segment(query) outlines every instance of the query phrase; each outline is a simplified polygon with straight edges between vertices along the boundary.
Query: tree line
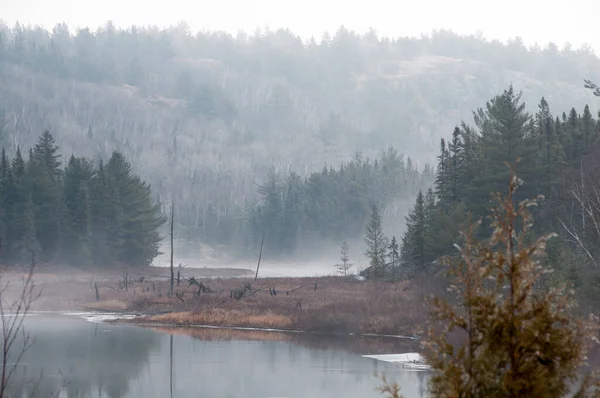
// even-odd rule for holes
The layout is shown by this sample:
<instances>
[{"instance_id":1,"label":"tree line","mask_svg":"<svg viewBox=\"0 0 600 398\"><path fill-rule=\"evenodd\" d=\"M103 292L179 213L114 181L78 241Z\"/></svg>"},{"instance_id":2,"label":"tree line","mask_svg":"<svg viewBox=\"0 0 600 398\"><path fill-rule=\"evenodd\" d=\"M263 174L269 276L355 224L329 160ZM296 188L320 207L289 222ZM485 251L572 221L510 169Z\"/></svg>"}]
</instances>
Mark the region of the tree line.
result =
<instances>
[{"instance_id":1,"label":"tree line","mask_svg":"<svg viewBox=\"0 0 600 398\"><path fill-rule=\"evenodd\" d=\"M107 163L100 161L97 166L89 159L72 155L64 167L54 137L46 130L39 138L25 160L19 147L11 160L3 148L0 158L0 263L6 264L55 263L65 263L78 266L109 266L116 265L139 266L147 265L156 257L160 240L159 229L165 220L161 213L160 204L154 201L150 186L132 173L131 166L121 153L114 152Z\"/></svg>"},{"instance_id":2,"label":"tree line","mask_svg":"<svg viewBox=\"0 0 600 398\"><path fill-rule=\"evenodd\" d=\"M407 227L401 243L400 268L405 275L414 275L431 268L434 261L441 256L453 253L458 233L464 225L466 212L472 213L474 218L485 216L490 202L490 194L501 190L508 177L507 164L513 164L519 176L521 186L515 196L515 202L532 197L543 198L535 209L536 227L529 233L538 235L552 231L558 231L560 238L549 243L547 263L558 269L560 274L578 284L598 279L597 275L590 279L586 277L600 256L599 238L600 202L597 188L600 169L598 160L600 127L600 120L593 117L587 105L580 114L574 109L556 116L552 115L548 102L542 97L535 115L527 113L520 93L515 93L513 86L496 96L474 112L475 127L463 123L455 128L449 140L441 139L434 186L425 192L419 192L412 210L406 219ZM484 236L489 229L484 217L484 221L477 236Z\"/></svg>"},{"instance_id":3,"label":"tree line","mask_svg":"<svg viewBox=\"0 0 600 398\"><path fill-rule=\"evenodd\" d=\"M244 227L244 249L255 253L260 245L263 232L266 236L265 245L266 253L276 256L292 255L298 249L308 245L314 249L323 248L344 240L353 241L360 238L372 206L388 209L388 218L395 219L393 212L398 212L395 202L410 200L418 190L429 185L433 180L433 169L427 165L420 171L409 157L405 159L395 148L391 147L384 151L379 159L372 160L357 153L350 162L341 165L337 168L330 167L303 177L293 171L287 177L281 177L273 170L257 189L260 195L260 201L254 206L250 207Z\"/></svg>"},{"instance_id":4,"label":"tree line","mask_svg":"<svg viewBox=\"0 0 600 398\"><path fill-rule=\"evenodd\" d=\"M261 195L255 190L255 181L269 174L271 166L284 175L292 167L303 178L326 165L346 163L357 149L373 159L390 144L422 165L436 151L440 132L451 130L455 123L510 81L519 81L527 99L537 101L543 93L554 92L553 107L583 106L586 100L577 84L582 76L598 79L600 60L587 48L558 47L554 45L527 47L517 38L506 43L441 30L419 38L404 37L392 38L379 37L373 32L358 34L342 27L318 40L303 40L289 30L261 31L234 36L220 32L193 32L183 24L165 29L149 27L119 28L109 22L97 30L82 28L72 32L64 23L49 29L19 25L0 25L0 143L13 155L17 147L33 147L38 133L50 126L65 155L73 153L86 157L108 159L116 149L137 167L135 171L155 188L157 196L165 203L176 197L176 229L193 253L202 243L231 255L238 254L240 231L231 227Z\"/></svg>"}]
</instances>

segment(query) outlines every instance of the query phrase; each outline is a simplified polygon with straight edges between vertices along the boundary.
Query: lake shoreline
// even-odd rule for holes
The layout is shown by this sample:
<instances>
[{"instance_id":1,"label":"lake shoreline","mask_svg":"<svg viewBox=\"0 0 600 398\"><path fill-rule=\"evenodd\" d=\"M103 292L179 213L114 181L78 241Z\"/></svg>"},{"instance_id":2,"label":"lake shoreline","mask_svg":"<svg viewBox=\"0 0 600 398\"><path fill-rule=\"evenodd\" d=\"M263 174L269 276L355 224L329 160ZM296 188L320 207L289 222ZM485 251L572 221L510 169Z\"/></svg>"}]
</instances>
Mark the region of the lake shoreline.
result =
<instances>
[{"instance_id":1,"label":"lake shoreline","mask_svg":"<svg viewBox=\"0 0 600 398\"><path fill-rule=\"evenodd\" d=\"M218 327L290 330L306 332L394 336L420 336L426 321L427 312L424 306L424 297L432 292L423 289L426 284L418 281L386 282L334 276L254 278L253 273L243 269L207 268L186 268L174 288L174 294L170 295L170 268L149 267L142 269L119 270L43 269L35 272L34 281L41 294L32 307L31 311L90 311L137 315L132 319L116 321L136 325L151 324L165 326ZM10 271L8 275L19 278L18 272ZM18 291L18 283L11 290Z\"/></svg>"},{"instance_id":2,"label":"lake shoreline","mask_svg":"<svg viewBox=\"0 0 600 398\"><path fill-rule=\"evenodd\" d=\"M286 329L251 327L229 326L225 326L198 324L184 324L164 323L145 321L143 318L139 320L127 318L117 318L106 321L106 323L115 324L120 324L136 326L147 328L178 329L195 329L239 331L292 334L318 335L330 337L357 337L380 338L386 338L403 340L415 342L420 341L420 336L380 334L376 333L364 333L342 332L328 331L308 330Z\"/></svg>"},{"instance_id":3,"label":"lake shoreline","mask_svg":"<svg viewBox=\"0 0 600 398\"><path fill-rule=\"evenodd\" d=\"M236 328L353 335L394 336L417 336L421 334L421 327L426 321L421 291L415 291L415 285L405 281L395 283L359 280L355 278L331 277L277 278L226 278L210 280L196 280L198 284L181 281L179 285L175 284L173 295L169 295L170 284L168 280L153 285L154 293L145 286L145 292L137 293L121 304L121 310L132 311L142 315L124 322L136 325L154 325L184 327ZM106 306L99 302L93 304L93 309L103 310L120 309L110 302ZM144 289L134 284L132 289ZM156 290L163 292L157 296Z\"/></svg>"}]
</instances>

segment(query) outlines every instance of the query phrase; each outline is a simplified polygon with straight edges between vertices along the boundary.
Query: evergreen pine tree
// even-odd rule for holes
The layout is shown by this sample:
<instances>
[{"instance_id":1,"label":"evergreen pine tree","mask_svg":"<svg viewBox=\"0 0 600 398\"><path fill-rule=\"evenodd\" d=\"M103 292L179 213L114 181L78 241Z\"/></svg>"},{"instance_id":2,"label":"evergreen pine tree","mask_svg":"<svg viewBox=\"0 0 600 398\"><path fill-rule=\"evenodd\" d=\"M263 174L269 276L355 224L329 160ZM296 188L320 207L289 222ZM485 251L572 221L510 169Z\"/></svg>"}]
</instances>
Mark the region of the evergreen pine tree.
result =
<instances>
[{"instance_id":1,"label":"evergreen pine tree","mask_svg":"<svg viewBox=\"0 0 600 398\"><path fill-rule=\"evenodd\" d=\"M23 179L25 176L26 166L24 161L20 150L20 146L17 146L15 157L12 162L12 168L14 177L19 181Z\"/></svg>"},{"instance_id":2,"label":"evergreen pine tree","mask_svg":"<svg viewBox=\"0 0 600 398\"><path fill-rule=\"evenodd\" d=\"M273 166L271 171L264 183L260 185L257 190L262 197L263 203L263 218L261 221L263 227L267 232L267 237L265 246L271 250L278 250L281 246L281 237L279 233L280 220L282 209L282 191L278 176Z\"/></svg>"},{"instance_id":3,"label":"evergreen pine tree","mask_svg":"<svg viewBox=\"0 0 600 398\"><path fill-rule=\"evenodd\" d=\"M428 223L425 203L425 199L421 191L419 192L416 199L413 209L406 219L406 223L407 227L405 235L406 239L403 239L403 245L401 251L402 256L401 259L403 269L410 274L423 271L426 267L427 224Z\"/></svg>"},{"instance_id":4,"label":"evergreen pine tree","mask_svg":"<svg viewBox=\"0 0 600 398\"><path fill-rule=\"evenodd\" d=\"M490 200L491 193L500 191L508 176L506 169L506 163L513 164L519 159L518 172L525 184L521 191L521 196L535 194L537 187L535 183L536 171L534 158L535 150L535 141L528 133L530 117L525 110L525 104L521 100L521 93L516 94L512 86L501 95L497 96L487 103L485 110L480 109L474 114L475 121L481 133L481 157L479 161L479 174L469 187L467 194L467 203L476 216L483 215Z\"/></svg>"},{"instance_id":5,"label":"evergreen pine tree","mask_svg":"<svg viewBox=\"0 0 600 398\"><path fill-rule=\"evenodd\" d=\"M64 172L64 176L62 200L60 214L61 221L60 225L61 245L61 253L64 259L73 265L89 265L91 261L91 239L90 225L91 221L90 200L88 185L94 173L93 165L87 159L71 156Z\"/></svg>"},{"instance_id":6,"label":"evergreen pine tree","mask_svg":"<svg viewBox=\"0 0 600 398\"><path fill-rule=\"evenodd\" d=\"M480 171L479 168L479 164L481 159L480 152L480 141L478 136L471 127L467 125L463 121L461 128L461 138L463 150L462 163L462 187L466 188L472 184L474 180L478 175ZM462 196L463 200L467 192L463 191Z\"/></svg>"},{"instance_id":7,"label":"evergreen pine tree","mask_svg":"<svg viewBox=\"0 0 600 398\"><path fill-rule=\"evenodd\" d=\"M581 130L583 145L584 151L583 149L582 155L588 154L589 149L595 141L597 137L596 127L589 106L585 105L583 113L581 116Z\"/></svg>"},{"instance_id":8,"label":"evergreen pine tree","mask_svg":"<svg viewBox=\"0 0 600 398\"><path fill-rule=\"evenodd\" d=\"M38 141L33 149L33 160L40 164L47 177L54 183L57 184L61 174L60 167L61 163L59 159L62 155L58 154L59 148L55 143L55 139L49 131L45 130L39 138Z\"/></svg>"},{"instance_id":9,"label":"evergreen pine tree","mask_svg":"<svg viewBox=\"0 0 600 398\"><path fill-rule=\"evenodd\" d=\"M90 182L92 227L93 243L91 250L94 264L102 266L113 265L117 263L121 255L123 248L123 219L120 207L117 189L108 174L104 163L101 161L97 170Z\"/></svg>"},{"instance_id":10,"label":"evergreen pine tree","mask_svg":"<svg viewBox=\"0 0 600 398\"><path fill-rule=\"evenodd\" d=\"M44 261L54 260L57 251L59 239L59 210L61 194L61 176L59 148L55 144L55 140L49 132L45 131L39 138L34 148L30 153L31 158L28 164L26 173L30 192L33 199L37 239L41 247L40 258Z\"/></svg>"},{"instance_id":11,"label":"evergreen pine tree","mask_svg":"<svg viewBox=\"0 0 600 398\"><path fill-rule=\"evenodd\" d=\"M383 232L383 228L380 216L377 208L374 204L372 207L370 218L367 224L365 238L364 238L367 248L365 255L369 260L370 267L364 271L364 275L375 278L383 278L386 274L386 254L388 243L388 241Z\"/></svg>"},{"instance_id":12,"label":"evergreen pine tree","mask_svg":"<svg viewBox=\"0 0 600 398\"><path fill-rule=\"evenodd\" d=\"M91 203L87 182L83 181L78 189L77 198L77 205L74 211L74 215L73 219L77 220L78 242L76 250L75 264L79 266L88 266L92 264L92 251L93 239L91 221Z\"/></svg>"},{"instance_id":13,"label":"evergreen pine tree","mask_svg":"<svg viewBox=\"0 0 600 398\"><path fill-rule=\"evenodd\" d=\"M465 182L464 177L465 172L463 167L464 165L464 149L461 137L461 132L459 128L455 126L451 143L450 142L448 150L449 162L449 170L450 174L449 181L449 189L448 200L453 204L461 201L464 193Z\"/></svg>"},{"instance_id":14,"label":"evergreen pine tree","mask_svg":"<svg viewBox=\"0 0 600 398\"><path fill-rule=\"evenodd\" d=\"M581 159L585 150L584 145L584 138L580 126L580 119L575 108L572 108L564 124L565 128L565 132L569 135L571 144L570 148L568 148L567 157L571 167L576 167Z\"/></svg>"},{"instance_id":15,"label":"evergreen pine tree","mask_svg":"<svg viewBox=\"0 0 600 398\"><path fill-rule=\"evenodd\" d=\"M452 184L451 177L452 179L451 163L449 159L450 155L446 145L445 141L442 137L440 145L440 152L438 156L438 163L435 184L436 194L439 200L441 208L445 211L447 211L451 204L452 200L451 196L452 194Z\"/></svg>"},{"instance_id":16,"label":"evergreen pine tree","mask_svg":"<svg viewBox=\"0 0 600 398\"><path fill-rule=\"evenodd\" d=\"M388 247L388 251L387 255L388 259L388 264L391 269L391 273L396 276L398 276L400 272L400 251L398 243L395 236L393 236L391 241Z\"/></svg>"},{"instance_id":17,"label":"evergreen pine tree","mask_svg":"<svg viewBox=\"0 0 600 398\"><path fill-rule=\"evenodd\" d=\"M157 229L167 220L161 213L160 204L154 203L150 186L138 177L131 175L131 166L120 153L114 152L106 167L109 189L113 195L112 212L120 227L118 234L120 238L121 247L118 253L118 262L132 266L147 266L159 253L158 246L161 239Z\"/></svg>"},{"instance_id":18,"label":"evergreen pine tree","mask_svg":"<svg viewBox=\"0 0 600 398\"><path fill-rule=\"evenodd\" d=\"M354 265L350 262L349 253L349 248L347 242L343 240L341 247L340 253L341 255L340 260L341 258L341 263L336 265L337 270L338 268L338 273L346 278L350 269Z\"/></svg>"}]
</instances>

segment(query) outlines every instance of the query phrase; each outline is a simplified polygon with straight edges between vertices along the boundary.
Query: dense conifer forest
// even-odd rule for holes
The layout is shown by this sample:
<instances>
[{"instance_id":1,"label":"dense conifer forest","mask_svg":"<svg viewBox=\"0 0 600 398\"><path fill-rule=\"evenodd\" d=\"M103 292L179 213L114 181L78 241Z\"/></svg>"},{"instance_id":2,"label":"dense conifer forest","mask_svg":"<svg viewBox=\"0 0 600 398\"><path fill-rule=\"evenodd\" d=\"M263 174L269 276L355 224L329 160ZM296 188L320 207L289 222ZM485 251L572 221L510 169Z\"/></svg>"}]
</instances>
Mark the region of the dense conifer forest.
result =
<instances>
[{"instance_id":1,"label":"dense conifer forest","mask_svg":"<svg viewBox=\"0 0 600 398\"><path fill-rule=\"evenodd\" d=\"M155 202L150 186L133 173L130 165L121 153L114 152L108 161L95 164L88 159L72 155L63 166L54 137L47 131L40 136L36 145L26 153L26 161L18 146L15 155L11 160L2 148L0 160L0 240L2 247L0 254L0 264L17 264L44 263L107 267L116 265L137 266L148 265L158 255L158 245L161 239L158 229L165 221L160 212L160 204Z\"/></svg>"},{"instance_id":2,"label":"dense conifer forest","mask_svg":"<svg viewBox=\"0 0 600 398\"><path fill-rule=\"evenodd\" d=\"M588 106L579 111L574 108L567 112L553 114L547 101L542 97L535 114L528 114L521 96L512 86L473 112L475 127L464 123L454 129L451 140L440 140L435 184L430 190L419 192L412 210L407 217L407 230L402 239L400 266L394 272L409 276L436 269L435 260L442 256L457 254L453 244L460 243L459 232L465 225L467 212L471 213L474 220L482 217L483 223L477 234L481 237L490 235L486 216L491 205L491 193L503 191L503 186L509 177L507 164L513 165L520 179L520 187L514 199L515 203L528 198L540 197L540 204L534 209L535 227L530 233L532 237L551 232L558 233L558 239L550 240L546 263L556 271L550 279L571 281L576 287L585 287L585 294L597 296L600 275L596 269L600 254L600 223L600 186L599 147L600 121L593 117Z\"/></svg>"}]
</instances>

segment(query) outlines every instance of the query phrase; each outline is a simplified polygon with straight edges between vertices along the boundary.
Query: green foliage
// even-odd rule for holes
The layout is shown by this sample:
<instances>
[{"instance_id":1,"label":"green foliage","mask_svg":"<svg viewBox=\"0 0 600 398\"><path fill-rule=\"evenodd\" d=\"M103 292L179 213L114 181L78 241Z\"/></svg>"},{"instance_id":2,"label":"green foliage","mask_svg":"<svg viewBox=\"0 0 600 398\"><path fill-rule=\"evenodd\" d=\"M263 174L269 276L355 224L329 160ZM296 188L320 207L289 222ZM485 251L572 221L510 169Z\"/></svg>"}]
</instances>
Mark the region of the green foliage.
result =
<instances>
[{"instance_id":1,"label":"green foliage","mask_svg":"<svg viewBox=\"0 0 600 398\"><path fill-rule=\"evenodd\" d=\"M424 197L421 191L418 193L414 207L406 219L406 232L402 242L400 257L400 262L401 270L396 273L405 276L413 276L426 270L435 258L433 234L438 217L437 216L435 197L431 188Z\"/></svg>"},{"instance_id":2,"label":"green foliage","mask_svg":"<svg viewBox=\"0 0 600 398\"><path fill-rule=\"evenodd\" d=\"M600 164L597 160L600 149L598 121L592 117L588 106L580 116L574 108L560 118L552 115L547 101L543 97L534 116L528 114L519 94L510 87L501 94L489 101L484 109L478 109L474 114L476 130L464 123L455 128L449 145L442 141L436 174L434 207L425 205L425 199L418 198L407 222L407 229L403 239L402 257L404 266L424 271L434 259L452 252L452 246L456 241L466 211L470 211L477 217L484 217L490 193L499 191L507 177L506 164L516 164L522 184L515 198L517 202L525 198L540 195L544 197L533 210L538 221L532 234L538 236L549 231L558 231L562 254L547 257L545 263L560 271L556 274L573 281L580 280L585 286L597 272L592 266L600 256L600 216L598 199L600 170ZM478 233L482 236L490 232L485 220ZM430 221L426 223L423 212L429 214ZM588 295L587 299L596 299L599 295ZM569 260L569 266L562 263Z\"/></svg>"},{"instance_id":3,"label":"green foliage","mask_svg":"<svg viewBox=\"0 0 600 398\"><path fill-rule=\"evenodd\" d=\"M157 230L164 222L159 205L152 200L150 187L136 176L132 175L130 166L120 153L115 152L106 166L101 162L97 169L88 159L71 156L66 167L61 169L59 150L52 135L47 131L42 134L34 149L30 151L30 161L24 162L19 147L11 163L3 150L0 160L0 233L3 244L2 263L28 263L33 256L43 262L63 262L78 266L98 265L103 266L122 264L133 266L148 265L158 253L158 244L161 240Z\"/></svg>"},{"instance_id":4,"label":"green foliage","mask_svg":"<svg viewBox=\"0 0 600 398\"><path fill-rule=\"evenodd\" d=\"M468 188L466 199L467 206L478 216L483 216L487 208L490 193L501 191L503 184L508 178L506 163L513 163L520 159L517 172L526 183L519 194L523 197L528 197L535 193L534 186L532 180L535 164L533 160L535 153L535 149L533 140L527 129L530 121L530 115L525 112L525 103L521 101L521 94L516 94L512 86L501 95L497 96L487 103L485 109L478 109L474 116L475 122L480 132L479 143L482 156L478 169L478 173Z\"/></svg>"},{"instance_id":5,"label":"green foliage","mask_svg":"<svg viewBox=\"0 0 600 398\"><path fill-rule=\"evenodd\" d=\"M464 243L460 248L460 258L456 260L448 259L451 290L455 296L451 303L437 297L433 302L433 319L443 323L443 332L436 332L432 328L426 342L428 363L434 368L430 384L432 397L559 397L568 395L572 382L577 379L580 366L584 365L587 343L597 330L597 323L578 318L573 311L572 291L564 285L541 291L536 288L538 281L545 272L540 262L550 235L545 235L528 244L527 237L532 224L532 216L528 209L537 203L528 199L515 205L515 195L519 182L515 175L511 174L508 194L504 197L497 193L498 206L491 211L491 238L478 242L475 237L475 224L470 222L464 233ZM450 333L458 333L462 341L459 345L450 343ZM590 390L581 392L582 396L592 396Z\"/></svg>"},{"instance_id":6,"label":"green foliage","mask_svg":"<svg viewBox=\"0 0 600 398\"><path fill-rule=\"evenodd\" d=\"M386 259L389 242L383 232L383 228L380 215L377 207L373 204L371 211L371 215L366 227L365 239L364 237L367 248L365 255L369 260L369 267L365 270L362 271L361 275L373 278L382 278L388 274L387 263Z\"/></svg>"},{"instance_id":7,"label":"green foliage","mask_svg":"<svg viewBox=\"0 0 600 398\"><path fill-rule=\"evenodd\" d=\"M409 200L418 188L428 185L432 179L431 173L426 169L420 172L412 166L409 158L406 162L395 148L388 148L378 160L364 160L358 153L351 162L341 165L338 169L326 168L319 172L315 172L304 178L292 171L285 179L272 168L263 183L257 186L261 201L250 209L243 231L243 241L248 242L246 250L256 253L260 244L263 230L266 230L265 253L271 257L290 255L299 247L309 246L317 248L344 240L356 239L360 237L368 220L370 208L369 203L375 204L381 211L396 200Z\"/></svg>"},{"instance_id":8,"label":"green foliage","mask_svg":"<svg viewBox=\"0 0 600 398\"><path fill-rule=\"evenodd\" d=\"M388 251L387 255L388 259L388 264L392 269L396 269L400 267L400 252L398 243L395 236L393 236L388 247Z\"/></svg>"},{"instance_id":9,"label":"green foliage","mask_svg":"<svg viewBox=\"0 0 600 398\"><path fill-rule=\"evenodd\" d=\"M538 202L534 200L515 201L517 189L522 185L511 168L507 195L503 196L498 192L495 196L497 205L491 209L490 223L491 235L484 239L477 239L477 230L482 223L469 221L462 233L464 242L458 247L459 257L444 257L448 272L450 297L445 299L439 297L433 298L431 318L433 322L424 343L426 360L433 370L429 385L429 394L432 398L537 397L598 397L600 393L600 379L596 373L590 373L580 380L580 370L586 363L586 355L591 343L597 342L598 318L591 315L586 319L575 312L573 291L565 282L540 290L540 281L548 272L541 262L545 256L547 244L554 234L543 235L532 239L533 217L530 211ZM397 384L390 384L384 379L384 385L377 390L392 398L400 396ZM574 396L571 389L580 382Z\"/></svg>"}]
</instances>

